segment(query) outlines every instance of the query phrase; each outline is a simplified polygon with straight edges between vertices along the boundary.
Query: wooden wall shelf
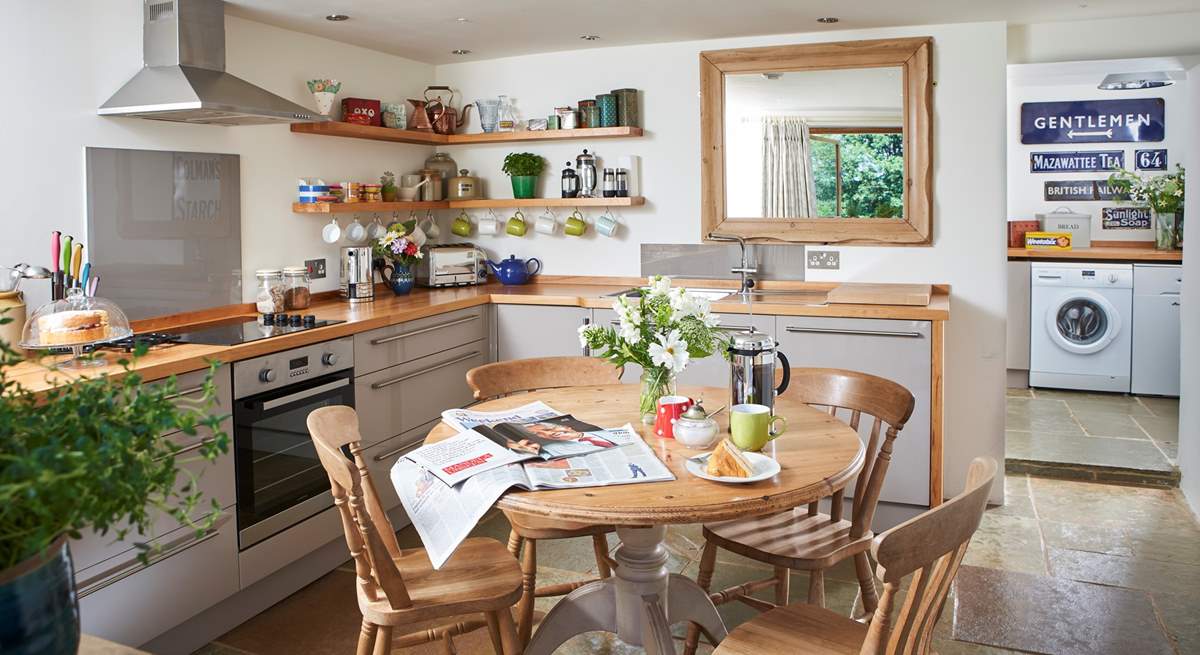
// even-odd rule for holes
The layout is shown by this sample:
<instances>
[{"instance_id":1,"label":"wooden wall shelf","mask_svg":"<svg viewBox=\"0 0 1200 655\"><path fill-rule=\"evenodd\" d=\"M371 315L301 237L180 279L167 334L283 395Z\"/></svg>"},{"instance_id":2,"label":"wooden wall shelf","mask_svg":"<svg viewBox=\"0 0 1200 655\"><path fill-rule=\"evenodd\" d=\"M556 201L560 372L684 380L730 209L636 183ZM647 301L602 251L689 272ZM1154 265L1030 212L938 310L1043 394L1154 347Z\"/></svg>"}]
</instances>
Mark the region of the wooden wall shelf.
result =
<instances>
[{"instance_id":1,"label":"wooden wall shelf","mask_svg":"<svg viewBox=\"0 0 1200 655\"><path fill-rule=\"evenodd\" d=\"M293 203L293 212L307 214L378 213L433 209L512 208L529 207L570 207L574 208L595 207L627 207L644 205L646 198L639 196L619 198L546 198L524 199L485 199L452 201L345 203Z\"/></svg>"},{"instance_id":2,"label":"wooden wall shelf","mask_svg":"<svg viewBox=\"0 0 1200 655\"><path fill-rule=\"evenodd\" d=\"M442 135L426 132L360 125L336 121L317 123L292 123L290 129L295 133L321 135L423 145L455 145L605 138L634 138L643 136L643 128L631 127L584 128L583 129L481 133Z\"/></svg>"}]
</instances>

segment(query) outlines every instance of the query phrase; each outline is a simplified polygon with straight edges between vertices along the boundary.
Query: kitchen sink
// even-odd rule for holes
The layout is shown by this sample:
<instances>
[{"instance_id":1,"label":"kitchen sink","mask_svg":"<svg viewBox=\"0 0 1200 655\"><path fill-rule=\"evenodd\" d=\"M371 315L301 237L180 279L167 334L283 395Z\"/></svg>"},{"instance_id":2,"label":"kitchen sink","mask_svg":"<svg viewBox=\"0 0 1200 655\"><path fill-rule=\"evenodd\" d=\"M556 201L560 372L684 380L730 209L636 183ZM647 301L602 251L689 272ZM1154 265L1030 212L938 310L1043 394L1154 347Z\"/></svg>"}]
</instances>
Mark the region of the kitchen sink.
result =
<instances>
[{"instance_id":1,"label":"kitchen sink","mask_svg":"<svg viewBox=\"0 0 1200 655\"><path fill-rule=\"evenodd\" d=\"M706 299L712 302L737 294L729 289L698 288L685 287L689 293ZM638 295L638 291L647 289L647 287L635 287L608 294L607 296L612 297L623 296L630 297Z\"/></svg>"},{"instance_id":2,"label":"kitchen sink","mask_svg":"<svg viewBox=\"0 0 1200 655\"><path fill-rule=\"evenodd\" d=\"M688 292L706 299L712 302L728 302L785 304L815 306L822 306L827 304L828 291L818 290L809 291L803 290L757 290L745 295L728 289L702 288L687 288ZM639 290L646 287L635 287L607 295L612 297L621 296L635 296Z\"/></svg>"}]
</instances>

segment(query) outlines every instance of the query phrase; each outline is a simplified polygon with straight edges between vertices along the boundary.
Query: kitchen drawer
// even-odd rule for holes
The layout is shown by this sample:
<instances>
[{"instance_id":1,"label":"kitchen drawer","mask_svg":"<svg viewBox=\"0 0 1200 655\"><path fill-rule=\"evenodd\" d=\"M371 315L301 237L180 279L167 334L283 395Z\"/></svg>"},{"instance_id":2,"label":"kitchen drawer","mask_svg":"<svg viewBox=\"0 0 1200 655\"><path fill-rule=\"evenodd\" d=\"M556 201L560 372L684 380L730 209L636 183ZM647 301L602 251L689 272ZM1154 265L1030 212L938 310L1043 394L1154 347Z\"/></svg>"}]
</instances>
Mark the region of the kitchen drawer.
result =
<instances>
[{"instance_id":1,"label":"kitchen drawer","mask_svg":"<svg viewBox=\"0 0 1200 655\"><path fill-rule=\"evenodd\" d=\"M1134 264L1134 294L1139 295L1156 295L1171 294L1176 295L1181 292L1183 275L1182 266L1173 265Z\"/></svg>"},{"instance_id":2,"label":"kitchen drawer","mask_svg":"<svg viewBox=\"0 0 1200 655\"><path fill-rule=\"evenodd\" d=\"M355 375L355 400L364 445L373 445L401 434L439 418L442 410L465 406L473 402L473 396L464 378L469 369L488 363L487 342L479 341L365 375Z\"/></svg>"},{"instance_id":3,"label":"kitchen drawer","mask_svg":"<svg viewBox=\"0 0 1200 655\"><path fill-rule=\"evenodd\" d=\"M913 414L896 440L892 460L881 493L881 500L923 506L929 504L932 325L927 321L778 316L777 320L780 349L787 354L793 367L829 367L863 372L886 378L904 386L915 396L916 403ZM866 443L872 421L861 422L860 435ZM784 393L797 393L795 387Z\"/></svg>"},{"instance_id":4,"label":"kitchen drawer","mask_svg":"<svg viewBox=\"0 0 1200 655\"><path fill-rule=\"evenodd\" d=\"M440 423L440 417L407 431L400 435L374 445L364 450L363 454L374 485L378 493L382 508L387 511L401 505L390 478L390 470L397 460L421 445L430 431Z\"/></svg>"},{"instance_id":5,"label":"kitchen drawer","mask_svg":"<svg viewBox=\"0 0 1200 655\"><path fill-rule=\"evenodd\" d=\"M113 568L106 563L86 569L77 566L76 578L79 586L79 606L83 632L124 644L142 644L224 600L238 591L238 565L235 521L230 514L210 533L199 537L191 528L179 528L163 537L164 550L152 556L148 566L134 560Z\"/></svg>"},{"instance_id":6,"label":"kitchen drawer","mask_svg":"<svg viewBox=\"0 0 1200 655\"><path fill-rule=\"evenodd\" d=\"M441 352L462 344L486 339L489 335L487 306L480 306L407 322L357 334L354 338L356 376L369 373Z\"/></svg>"}]
</instances>

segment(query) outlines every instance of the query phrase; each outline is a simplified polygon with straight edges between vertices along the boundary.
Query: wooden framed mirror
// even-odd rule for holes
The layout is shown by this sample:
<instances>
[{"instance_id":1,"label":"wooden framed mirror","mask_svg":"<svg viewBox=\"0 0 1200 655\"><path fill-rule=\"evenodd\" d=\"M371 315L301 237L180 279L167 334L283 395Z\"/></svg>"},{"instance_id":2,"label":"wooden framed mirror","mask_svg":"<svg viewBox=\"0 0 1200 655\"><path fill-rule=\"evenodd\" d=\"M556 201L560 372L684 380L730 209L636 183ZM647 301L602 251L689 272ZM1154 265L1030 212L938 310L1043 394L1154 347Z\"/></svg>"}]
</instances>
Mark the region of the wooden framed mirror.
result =
<instances>
[{"instance_id":1,"label":"wooden framed mirror","mask_svg":"<svg viewBox=\"0 0 1200 655\"><path fill-rule=\"evenodd\" d=\"M742 237L748 241L838 244L930 245L933 233L931 37L917 37L706 51L700 53L702 176L702 239L713 233Z\"/></svg>"}]
</instances>

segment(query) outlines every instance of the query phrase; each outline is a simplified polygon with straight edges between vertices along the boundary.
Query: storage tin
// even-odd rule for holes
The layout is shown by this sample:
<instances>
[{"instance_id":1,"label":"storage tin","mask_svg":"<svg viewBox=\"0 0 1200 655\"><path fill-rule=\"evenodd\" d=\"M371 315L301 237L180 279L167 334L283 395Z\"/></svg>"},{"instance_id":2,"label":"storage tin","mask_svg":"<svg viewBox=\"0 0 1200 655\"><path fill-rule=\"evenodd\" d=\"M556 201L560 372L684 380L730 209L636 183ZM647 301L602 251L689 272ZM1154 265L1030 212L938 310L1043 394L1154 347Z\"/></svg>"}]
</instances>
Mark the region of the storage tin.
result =
<instances>
[{"instance_id":1,"label":"storage tin","mask_svg":"<svg viewBox=\"0 0 1200 655\"><path fill-rule=\"evenodd\" d=\"M637 89L630 88L615 89L611 93L615 95L617 99L617 125L636 127L640 126L640 119L638 97Z\"/></svg>"}]
</instances>

